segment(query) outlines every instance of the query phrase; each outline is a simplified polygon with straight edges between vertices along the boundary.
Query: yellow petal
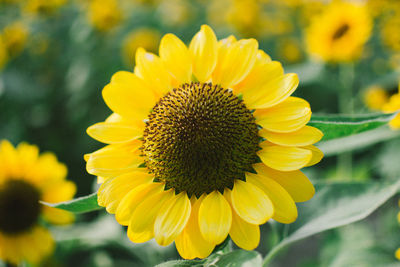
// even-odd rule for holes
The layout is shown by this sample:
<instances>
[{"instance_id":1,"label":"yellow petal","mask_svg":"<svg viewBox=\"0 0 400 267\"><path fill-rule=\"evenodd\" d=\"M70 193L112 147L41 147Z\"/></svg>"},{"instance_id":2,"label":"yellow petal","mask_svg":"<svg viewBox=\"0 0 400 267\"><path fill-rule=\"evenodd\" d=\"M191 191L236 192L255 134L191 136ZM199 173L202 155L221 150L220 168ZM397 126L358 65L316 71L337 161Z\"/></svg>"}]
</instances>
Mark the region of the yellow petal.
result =
<instances>
[{"instance_id":1,"label":"yellow petal","mask_svg":"<svg viewBox=\"0 0 400 267\"><path fill-rule=\"evenodd\" d=\"M302 202L307 201L313 197L315 193L315 189L313 185L307 177L302 172L298 170L285 172L279 171L272 169L261 163L260 163L253 166L257 173L263 176L266 176L274 180L278 183L291 195L292 199L296 202Z\"/></svg>"},{"instance_id":2,"label":"yellow petal","mask_svg":"<svg viewBox=\"0 0 400 267\"><path fill-rule=\"evenodd\" d=\"M262 190L267 194L271 201L274 207L274 214L272 218L277 221L283 223L291 223L296 220L298 215L297 210L295 203L287 191L274 180L260 174L255 174L248 173L246 176L246 181L256 186Z\"/></svg>"},{"instance_id":3,"label":"yellow petal","mask_svg":"<svg viewBox=\"0 0 400 267\"><path fill-rule=\"evenodd\" d=\"M189 49L192 59L193 73L197 79L201 82L206 82L209 80L217 62L217 56L218 44L217 39L214 32L210 27L206 25L202 25L200 30L193 38L190 44Z\"/></svg>"},{"instance_id":4,"label":"yellow petal","mask_svg":"<svg viewBox=\"0 0 400 267\"><path fill-rule=\"evenodd\" d=\"M172 78L161 59L157 56L152 53L147 52L142 48L138 48L136 52L136 62L135 73L141 76L149 87L151 87L158 96L162 96L172 88Z\"/></svg>"},{"instance_id":5,"label":"yellow petal","mask_svg":"<svg viewBox=\"0 0 400 267\"><path fill-rule=\"evenodd\" d=\"M287 100L271 108L265 109L256 110L254 114L257 123L265 129L269 131L283 133L296 131L302 128L307 124L311 117L311 109L308 102L303 99L295 97L289 97Z\"/></svg>"},{"instance_id":6,"label":"yellow petal","mask_svg":"<svg viewBox=\"0 0 400 267\"><path fill-rule=\"evenodd\" d=\"M97 140L104 143L111 144L128 142L137 139L143 135L144 123L142 127L133 124L123 123L105 123L101 122L90 126L87 130L88 135Z\"/></svg>"},{"instance_id":7,"label":"yellow petal","mask_svg":"<svg viewBox=\"0 0 400 267\"><path fill-rule=\"evenodd\" d=\"M269 220L273 216L274 210L273 204L267 195L260 189L252 184L236 179L234 185L233 190L227 193L229 199L235 212L244 220L249 223L254 224L262 224Z\"/></svg>"},{"instance_id":8,"label":"yellow petal","mask_svg":"<svg viewBox=\"0 0 400 267\"><path fill-rule=\"evenodd\" d=\"M39 150L37 146L28 144L24 142L21 142L17 147L17 152L19 155L19 161L25 165L30 165L35 163L38 158L39 154Z\"/></svg>"},{"instance_id":9,"label":"yellow petal","mask_svg":"<svg viewBox=\"0 0 400 267\"><path fill-rule=\"evenodd\" d=\"M143 161L142 157L140 157L140 153L139 148L142 142L138 140L130 143L121 145L117 144L109 145L91 154L87 162L87 171L91 174L99 176L104 176L106 177L115 176L132 171L138 167Z\"/></svg>"},{"instance_id":10,"label":"yellow petal","mask_svg":"<svg viewBox=\"0 0 400 267\"><path fill-rule=\"evenodd\" d=\"M54 249L55 247L55 243L50 232L46 229L42 227L38 226L37 226L29 234L32 241L31 243L25 241L27 240L22 239L23 242L34 248L34 253L37 255L33 255L31 259L33 263L39 263L38 261L49 255Z\"/></svg>"},{"instance_id":11,"label":"yellow petal","mask_svg":"<svg viewBox=\"0 0 400 267\"><path fill-rule=\"evenodd\" d=\"M43 202L54 203L66 201L72 199L76 192L76 186L73 182L64 180L60 180L62 181L57 181L53 183L49 183L47 180L47 184L41 186L42 195L41 200L45 201Z\"/></svg>"},{"instance_id":12,"label":"yellow petal","mask_svg":"<svg viewBox=\"0 0 400 267\"><path fill-rule=\"evenodd\" d=\"M323 156L324 156L322 151L318 148L312 145L308 145L310 146L304 146L303 148L308 150L312 152L312 157L306 166L306 167L314 165L318 163L322 160Z\"/></svg>"},{"instance_id":13,"label":"yellow petal","mask_svg":"<svg viewBox=\"0 0 400 267\"><path fill-rule=\"evenodd\" d=\"M121 122L123 119L120 115L116 113L112 113L111 115L106 118L105 122L110 123L117 122Z\"/></svg>"},{"instance_id":14,"label":"yellow petal","mask_svg":"<svg viewBox=\"0 0 400 267\"><path fill-rule=\"evenodd\" d=\"M276 61L268 61L262 63L256 64L251 71L244 80L237 84L234 88L235 93L243 92L251 89L254 90L268 90L263 86L267 84L272 80L276 78L283 76L284 71L280 62Z\"/></svg>"},{"instance_id":15,"label":"yellow petal","mask_svg":"<svg viewBox=\"0 0 400 267\"><path fill-rule=\"evenodd\" d=\"M242 81L246 77L253 67L256 60L258 49L258 42L254 39L243 39L237 42L236 42L229 46L221 46L219 49L218 61L215 69L212 75L213 84L219 84L225 88L230 88L235 85ZM222 52L223 56L219 56Z\"/></svg>"},{"instance_id":16,"label":"yellow petal","mask_svg":"<svg viewBox=\"0 0 400 267\"><path fill-rule=\"evenodd\" d=\"M2 160L0 164L2 164L1 167L2 167L0 171L3 174L0 176L5 176L20 177L21 173L20 167L18 163L18 155L17 151L11 143L7 140L2 140L0 144L0 155L2 156L1 160Z\"/></svg>"},{"instance_id":17,"label":"yellow petal","mask_svg":"<svg viewBox=\"0 0 400 267\"><path fill-rule=\"evenodd\" d=\"M280 103L289 97L296 89L299 82L297 74L290 73L282 76L277 77L271 80L261 88L253 88L243 91L243 99L247 107L251 109L260 109L269 108L274 106Z\"/></svg>"},{"instance_id":18,"label":"yellow petal","mask_svg":"<svg viewBox=\"0 0 400 267\"><path fill-rule=\"evenodd\" d=\"M311 151L307 149L295 147L287 147L275 145L272 145L266 141L265 141L260 144L260 147L263 149L258 152L258 155L263 163L272 168L277 170L284 171L290 171L297 170L306 166L310 161L312 157Z\"/></svg>"},{"instance_id":19,"label":"yellow petal","mask_svg":"<svg viewBox=\"0 0 400 267\"><path fill-rule=\"evenodd\" d=\"M126 72L117 72L113 77L111 83L105 86L102 92L103 97L105 102L111 110L120 115L135 120L143 120L148 114L151 109L155 104L155 100L154 93L146 86L142 80L132 73ZM123 79L120 76L124 76L124 80L129 80L129 82L118 82Z\"/></svg>"},{"instance_id":20,"label":"yellow petal","mask_svg":"<svg viewBox=\"0 0 400 267\"><path fill-rule=\"evenodd\" d=\"M258 245L260 240L260 230L258 225L250 224L242 219L234 212L232 214L232 225L229 234L235 244L239 247L246 250L251 250L255 249Z\"/></svg>"},{"instance_id":21,"label":"yellow petal","mask_svg":"<svg viewBox=\"0 0 400 267\"><path fill-rule=\"evenodd\" d=\"M192 202L192 209L190 217L184 229L181 234L177 237L175 241L176 247L181 257L185 259L204 258L208 257L216 245L205 240L200 232L199 224L198 220L199 214L199 209L202 202L205 196L205 194L198 199Z\"/></svg>"},{"instance_id":22,"label":"yellow petal","mask_svg":"<svg viewBox=\"0 0 400 267\"><path fill-rule=\"evenodd\" d=\"M163 61L167 69L171 72L175 79L179 81L179 84L188 83L191 81L192 70L192 66L191 59L189 52L185 44L176 36L172 34L166 34L161 40L159 52L161 60Z\"/></svg>"},{"instance_id":23,"label":"yellow petal","mask_svg":"<svg viewBox=\"0 0 400 267\"><path fill-rule=\"evenodd\" d=\"M157 243L163 246L169 245L183 230L186 224L189 219L191 211L191 204L186 192L182 192L168 199L161 208L155 221L154 226L154 231L155 239Z\"/></svg>"},{"instance_id":24,"label":"yellow petal","mask_svg":"<svg viewBox=\"0 0 400 267\"><path fill-rule=\"evenodd\" d=\"M164 202L173 197L173 190L163 191L146 197L137 207L132 214L131 217L127 232L129 239L133 242L137 243L141 243L146 242L154 237L154 223L159 212Z\"/></svg>"},{"instance_id":25,"label":"yellow petal","mask_svg":"<svg viewBox=\"0 0 400 267\"><path fill-rule=\"evenodd\" d=\"M313 144L317 142L322 138L323 134L321 131L316 128L309 126L305 126L297 131L286 133L281 133L273 132L263 129L259 133L260 136L266 139L270 142L278 145L287 146L305 146Z\"/></svg>"},{"instance_id":26,"label":"yellow petal","mask_svg":"<svg viewBox=\"0 0 400 267\"><path fill-rule=\"evenodd\" d=\"M257 54L257 59L256 64L262 64L266 62L270 62L271 61L271 57L262 50L260 49Z\"/></svg>"},{"instance_id":27,"label":"yellow petal","mask_svg":"<svg viewBox=\"0 0 400 267\"><path fill-rule=\"evenodd\" d=\"M101 185L98 191L98 205L105 206L110 213L114 213L117 205L124 198L126 194L134 188L142 184L147 184L151 183L153 179L152 175L147 173L141 169L137 169L136 171L130 172L119 176L114 178L110 178Z\"/></svg>"},{"instance_id":28,"label":"yellow petal","mask_svg":"<svg viewBox=\"0 0 400 267\"><path fill-rule=\"evenodd\" d=\"M122 225L129 225L132 218L132 215L136 209L144 199L153 195L162 192L163 188L160 184L156 183L150 183L146 184L142 184L134 188L125 195L120 202L117 209L116 208L115 217L118 223Z\"/></svg>"},{"instance_id":29,"label":"yellow petal","mask_svg":"<svg viewBox=\"0 0 400 267\"><path fill-rule=\"evenodd\" d=\"M231 226L232 216L231 208L229 204L225 198L221 193L217 191L213 191L204 198L200 206L199 211L199 215L198 222L199 220L200 231L205 240L209 242L214 244L218 244L224 241L228 234Z\"/></svg>"},{"instance_id":30,"label":"yellow petal","mask_svg":"<svg viewBox=\"0 0 400 267\"><path fill-rule=\"evenodd\" d=\"M46 206L43 206L42 209L44 219L52 224L63 225L72 223L75 219L75 217L73 213L63 210L50 207Z\"/></svg>"}]
</instances>

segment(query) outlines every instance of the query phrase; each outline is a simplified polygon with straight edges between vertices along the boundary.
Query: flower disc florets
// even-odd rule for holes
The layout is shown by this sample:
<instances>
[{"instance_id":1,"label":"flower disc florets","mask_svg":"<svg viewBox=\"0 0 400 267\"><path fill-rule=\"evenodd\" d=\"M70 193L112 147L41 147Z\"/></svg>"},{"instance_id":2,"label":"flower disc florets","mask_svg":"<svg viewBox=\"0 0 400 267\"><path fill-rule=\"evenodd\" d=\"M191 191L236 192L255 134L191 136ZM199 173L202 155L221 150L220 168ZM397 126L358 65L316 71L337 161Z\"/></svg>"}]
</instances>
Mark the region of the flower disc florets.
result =
<instances>
[{"instance_id":1,"label":"flower disc florets","mask_svg":"<svg viewBox=\"0 0 400 267\"><path fill-rule=\"evenodd\" d=\"M252 164L256 163L259 139L257 126L251 112L240 99L229 90L210 83L193 83L185 84L172 90L155 105L149 116L144 133L144 139L142 149L147 167L155 176L155 180L166 182L166 189L174 188L176 192L186 191L189 196L194 194L199 197L202 193L209 193L215 190L223 192L224 188L232 188L234 179L244 179L246 171L252 170Z\"/></svg>"},{"instance_id":2,"label":"flower disc florets","mask_svg":"<svg viewBox=\"0 0 400 267\"><path fill-rule=\"evenodd\" d=\"M36 224L40 213L40 206L39 202L40 196L39 192L33 185L21 180L9 180L0 187L0 231L7 234L17 234L29 230L32 226Z\"/></svg>"}]
</instances>

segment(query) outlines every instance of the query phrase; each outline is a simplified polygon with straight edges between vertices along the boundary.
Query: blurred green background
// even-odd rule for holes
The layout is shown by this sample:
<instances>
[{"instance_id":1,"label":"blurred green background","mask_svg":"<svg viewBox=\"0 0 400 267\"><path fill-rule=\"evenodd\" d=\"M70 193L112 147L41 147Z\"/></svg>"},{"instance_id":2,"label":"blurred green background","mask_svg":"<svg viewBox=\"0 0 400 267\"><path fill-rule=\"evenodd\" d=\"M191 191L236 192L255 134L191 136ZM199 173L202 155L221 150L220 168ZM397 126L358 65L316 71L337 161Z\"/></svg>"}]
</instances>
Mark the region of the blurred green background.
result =
<instances>
[{"instance_id":1,"label":"blurred green background","mask_svg":"<svg viewBox=\"0 0 400 267\"><path fill-rule=\"evenodd\" d=\"M297 72L300 77L300 85L295 94L309 101L314 113L339 113L344 77L342 68L347 68L351 81L347 86L351 91L348 99L353 113L372 113L366 97L372 85L390 95L397 91L400 62L400 1L375 0L361 1L366 7L373 22L372 33L358 60L344 63L325 63L308 54L305 35L313 17L325 11L328 1L306 0L225 0L220 1L202 0L141 0L0 0L0 139L8 139L14 144L24 141L38 145L41 151L53 151L69 170L68 178L77 184L79 196L86 195L96 190L97 186L94 177L86 173L83 155L103 146L84 132L90 125L103 120L111 113L102 99L101 90L117 70L133 70L135 49L140 46L157 53L159 41L164 34L172 31L187 44L203 23L211 25L220 39L233 34L238 38L256 38L272 59L282 62L286 72ZM274 261L274 266L387 266L395 263L394 252L400 245L400 238L396 215L399 209L396 200L391 200L366 220L319 235L293 246ZM166 260L179 258L173 246L162 248L152 242L137 245L129 242L122 227L110 216L101 211L79 216L75 226L53 229L58 243L56 254L45 262L45 266L152 266ZM326 156L319 165L305 171L314 182L325 180L345 181L396 180L400 173L400 135L393 135L390 139L353 152L353 168L346 173L337 171L337 156ZM274 238L269 225L262 227L261 245L258 250L264 255L270 248Z\"/></svg>"}]
</instances>

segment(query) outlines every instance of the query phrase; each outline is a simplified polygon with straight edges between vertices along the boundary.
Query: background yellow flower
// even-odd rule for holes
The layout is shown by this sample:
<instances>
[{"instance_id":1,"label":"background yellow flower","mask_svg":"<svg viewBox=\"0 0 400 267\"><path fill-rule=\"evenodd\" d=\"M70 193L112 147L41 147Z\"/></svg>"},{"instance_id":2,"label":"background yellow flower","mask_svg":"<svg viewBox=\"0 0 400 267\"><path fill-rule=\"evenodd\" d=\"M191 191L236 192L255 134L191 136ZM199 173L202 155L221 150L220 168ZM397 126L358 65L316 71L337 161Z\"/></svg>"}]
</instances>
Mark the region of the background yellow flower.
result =
<instances>
[{"instance_id":1,"label":"background yellow flower","mask_svg":"<svg viewBox=\"0 0 400 267\"><path fill-rule=\"evenodd\" d=\"M39 201L54 203L72 199L76 190L75 184L66 180L67 170L66 166L58 162L54 154L48 152L39 155L39 150L37 146L21 143L15 148L8 141L4 140L0 142L0 258L6 262L17 265L25 261L33 264L37 264L52 252L55 244L50 233L41 222L41 220L54 224L68 224L74 220L74 215L68 212L42 205Z\"/></svg>"},{"instance_id":2,"label":"background yellow flower","mask_svg":"<svg viewBox=\"0 0 400 267\"><path fill-rule=\"evenodd\" d=\"M334 1L319 14L313 16L311 24L307 30L307 44L309 53L318 57L325 61L336 62L347 62L357 60L362 54L362 50L365 43L370 37L372 29L372 22L369 14L367 8L360 3L352 3L348 2Z\"/></svg>"}]
</instances>

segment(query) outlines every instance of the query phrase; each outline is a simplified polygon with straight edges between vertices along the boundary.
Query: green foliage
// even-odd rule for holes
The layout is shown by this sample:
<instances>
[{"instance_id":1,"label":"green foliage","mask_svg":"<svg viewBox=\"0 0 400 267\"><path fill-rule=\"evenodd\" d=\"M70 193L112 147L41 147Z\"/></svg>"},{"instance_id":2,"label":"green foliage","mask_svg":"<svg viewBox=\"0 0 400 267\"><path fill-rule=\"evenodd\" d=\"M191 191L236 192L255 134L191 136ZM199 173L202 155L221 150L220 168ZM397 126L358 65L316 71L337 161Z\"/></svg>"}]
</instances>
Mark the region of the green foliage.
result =
<instances>
[{"instance_id":1,"label":"green foliage","mask_svg":"<svg viewBox=\"0 0 400 267\"><path fill-rule=\"evenodd\" d=\"M97 202L97 192L86 196L77 198L70 201L63 202L52 204L54 203L50 203L42 202L42 204L52 207L56 208L61 209L75 213L81 213L93 211L98 210L104 208L100 206L99 206Z\"/></svg>"},{"instance_id":2,"label":"green foliage","mask_svg":"<svg viewBox=\"0 0 400 267\"><path fill-rule=\"evenodd\" d=\"M352 116L344 115L313 115L310 121L309 125L317 128L321 130L324 134L322 141L326 141L332 139L344 137L360 133L366 131L371 130L388 123L394 116L394 114L376 114L372 115L350 115Z\"/></svg>"},{"instance_id":3,"label":"green foliage","mask_svg":"<svg viewBox=\"0 0 400 267\"><path fill-rule=\"evenodd\" d=\"M290 234L285 238L268 253L264 261L264 266L266 266L276 254L284 248L295 242L324 231L342 226L364 219L397 193L400 188L400 180L393 183L370 182L366 183L334 183L318 184L316 187L316 195L309 202L299 205L299 214L301 214L296 222L290 225Z\"/></svg>"},{"instance_id":4,"label":"green foliage","mask_svg":"<svg viewBox=\"0 0 400 267\"><path fill-rule=\"evenodd\" d=\"M198 267L202 266L206 267L217 266L227 266L231 267L252 266L256 267L262 265L262 259L261 254L255 251L235 250L225 254L221 254L217 253L212 255L206 259L200 260L178 260L170 261L157 265L157 267L185 267L194 266Z\"/></svg>"},{"instance_id":5,"label":"green foliage","mask_svg":"<svg viewBox=\"0 0 400 267\"><path fill-rule=\"evenodd\" d=\"M386 127L378 127L380 128L369 130L356 134L321 142L316 145L323 151L325 156L330 156L338 154L345 152L366 148L377 143L390 140L400 136L400 131L394 131ZM397 147L394 149L398 149Z\"/></svg>"}]
</instances>

